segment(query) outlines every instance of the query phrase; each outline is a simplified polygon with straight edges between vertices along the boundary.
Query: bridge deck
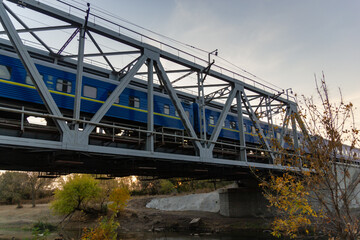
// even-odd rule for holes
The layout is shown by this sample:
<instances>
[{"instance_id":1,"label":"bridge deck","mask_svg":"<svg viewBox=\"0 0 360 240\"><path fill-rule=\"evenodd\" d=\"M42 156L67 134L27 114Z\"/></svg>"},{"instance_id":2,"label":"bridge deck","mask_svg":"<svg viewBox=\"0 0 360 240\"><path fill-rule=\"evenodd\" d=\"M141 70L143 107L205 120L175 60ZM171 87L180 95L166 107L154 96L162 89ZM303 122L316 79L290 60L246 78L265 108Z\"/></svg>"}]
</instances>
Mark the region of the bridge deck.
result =
<instances>
[{"instance_id":1,"label":"bridge deck","mask_svg":"<svg viewBox=\"0 0 360 240\"><path fill-rule=\"evenodd\" d=\"M299 129L307 136L305 127L297 113L296 103L289 98L288 92L261 84L252 77L232 72L208 61L166 44L140 34L140 41L117 31L124 27L91 13L88 21L83 19L89 12L75 7L74 15L34 0L22 0L22 6L32 12L64 23L60 25L40 28L29 28L23 19L1 0L0 7L0 20L9 41L0 39L0 68L9 73L0 76L0 169L40 171L64 173L76 172L103 173L121 176L134 174L167 177L179 176L192 177L240 178L250 172L251 168L281 170L285 167L274 164L275 153L269 139L276 139L282 147L285 143L285 136L292 136L294 149L298 149ZM75 30L60 50L48 45L37 35L37 31L48 31L55 36L64 28ZM29 32L37 41L37 46L29 46L20 38L19 32ZM46 126L29 123L28 116L40 117L46 120ZM64 51L75 36L79 36L77 50ZM101 48L109 42L113 42L114 52L107 52ZM85 46L90 41L98 52L90 52ZM23 29L16 29L10 15L19 22ZM282 126L274 126L275 118L283 122ZM101 67L94 64L99 62L97 57L102 57ZM85 96L85 85L91 96ZM114 60L110 57L128 57ZM189 89L196 94L185 93ZM160 48L148 43L155 42ZM104 40L98 39L93 36L101 36ZM7 2L18 4L17 0ZM106 28L109 24L116 28ZM170 51L163 50L165 45Z\"/></svg>"}]
</instances>

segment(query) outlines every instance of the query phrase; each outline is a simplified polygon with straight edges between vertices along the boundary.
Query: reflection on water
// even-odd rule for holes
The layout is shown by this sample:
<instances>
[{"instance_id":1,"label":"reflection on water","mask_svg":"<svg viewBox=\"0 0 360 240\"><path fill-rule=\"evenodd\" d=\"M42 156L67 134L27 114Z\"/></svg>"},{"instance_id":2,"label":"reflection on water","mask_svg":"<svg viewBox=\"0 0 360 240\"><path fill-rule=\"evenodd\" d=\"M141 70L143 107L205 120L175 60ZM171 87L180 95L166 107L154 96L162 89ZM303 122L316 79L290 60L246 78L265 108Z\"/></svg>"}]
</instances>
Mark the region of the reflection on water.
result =
<instances>
[{"instance_id":1,"label":"reflection on water","mask_svg":"<svg viewBox=\"0 0 360 240\"><path fill-rule=\"evenodd\" d=\"M243 232L230 233L200 234L193 234L189 232L182 232L178 233L174 232L161 232L157 233L149 232L139 232L127 233L119 234L118 239L125 240L270 240L275 239L268 233L243 231ZM59 232L54 232L50 234L47 239L55 239L72 240L81 238L81 230L70 229L66 229ZM12 232L7 234L0 229L0 240L23 239L34 239L30 231L22 231Z\"/></svg>"},{"instance_id":2,"label":"reflection on water","mask_svg":"<svg viewBox=\"0 0 360 240\"><path fill-rule=\"evenodd\" d=\"M255 240L265 240L276 239L268 234L262 233L237 232L239 233L223 234L225 233L213 234L201 234L179 233L129 233L119 236L123 240L155 240L192 240L196 239L213 240L250 240L248 239Z\"/></svg>"}]
</instances>

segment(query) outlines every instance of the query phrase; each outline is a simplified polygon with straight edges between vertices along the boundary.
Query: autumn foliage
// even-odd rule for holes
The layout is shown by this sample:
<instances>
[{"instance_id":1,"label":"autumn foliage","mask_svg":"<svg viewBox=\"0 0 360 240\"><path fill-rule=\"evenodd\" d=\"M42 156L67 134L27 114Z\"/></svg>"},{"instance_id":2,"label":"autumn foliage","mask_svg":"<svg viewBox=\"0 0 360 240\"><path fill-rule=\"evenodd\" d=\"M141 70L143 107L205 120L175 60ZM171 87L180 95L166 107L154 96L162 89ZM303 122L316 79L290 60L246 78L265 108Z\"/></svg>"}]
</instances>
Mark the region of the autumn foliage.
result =
<instances>
[{"instance_id":1,"label":"autumn foliage","mask_svg":"<svg viewBox=\"0 0 360 240\"><path fill-rule=\"evenodd\" d=\"M353 112L353 104L344 102L341 95L339 103L332 103L328 89L323 75L319 87L317 85L318 101L313 98L303 98L301 103L304 107L299 112L306 125L307 132L302 132L301 146L296 150L289 138L288 148L282 148L276 145L277 156L276 163L289 167L287 172L276 175L272 173L270 177L261 179L265 197L269 200L271 207L276 210L277 215L272 224L273 236L285 236L294 238L310 232L327 236L331 239L355 240L360 238L360 214L354 208L360 189L360 171L358 167L359 157L359 132L356 127Z\"/></svg>"},{"instance_id":2,"label":"autumn foliage","mask_svg":"<svg viewBox=\"0 0 360 240\"><path fill-rule=\"evenodd\" d=\"M84 229L84 232L81 239L84 240L113 240L117 239L117 230L120 225L116 219L118 213L124 209L130 197L129 191L125 188L116 188L111 191L109 198L110 202L108 206L112 212L111 217L100 217L97 222L97 226L93 228L88 229Z\"/></svg>"},{"instance_id":3,"label":"autumn foliage","mask_svg":"<svg viewBox=\"0 0 360 240\"><path fill-rule=\"evenodd\" d=\"M301 229L307 233L308 233L312 223L312 219L318 217L318 215L309 202L309 194L302 182L297 180L295 176L290 173L285 173L280 176L271 176L270 180L261 183L262 188L268 190L264 193L270 204L270 206L276 208L279 212L286 213L286 218L283 214L276 217L272 223L273 235L277 237L284 235L294 238L298 236L298 231Z\"/></svg>"}]
</instances>

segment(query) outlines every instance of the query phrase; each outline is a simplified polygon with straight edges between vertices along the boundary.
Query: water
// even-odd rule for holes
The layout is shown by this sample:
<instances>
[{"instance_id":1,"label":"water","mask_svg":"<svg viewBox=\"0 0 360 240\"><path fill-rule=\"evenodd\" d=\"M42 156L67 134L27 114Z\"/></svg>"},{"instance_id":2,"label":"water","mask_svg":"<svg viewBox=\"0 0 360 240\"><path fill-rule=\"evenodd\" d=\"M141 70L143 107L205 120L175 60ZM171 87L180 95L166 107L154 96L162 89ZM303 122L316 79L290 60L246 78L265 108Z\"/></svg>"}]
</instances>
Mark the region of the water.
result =
<instances>
[{"instance_id":1,"label":"water","mask_svg":"<svg viewBox=\"0 0 360 240\"><path fill-rule=\"evenodd\" d=\"M122 233L118 235L118 239L125 240L246 240L269 240L276 239L268 233L259 232L239 231L240 232L224 233L205 233L195 234L188 232L132 232ZM4 229L0 229L0 240L11 240L14 236L16 240L17 239L33 239L31 231L20 230L16 231L4 232ZM47 239L59 239L59 236L62 236L61 239L67 240L74 239L80 239L82 230L78 229L73 229L69 230L61 230L59 235L59 232L54 232L49 235Z\"/></svg>"},{"instance_id":2,"label":"water","mask_svg":"<svg viewBox=\"0 0 360 240\"><path fill-rule=\"evenodd\" d=\"M240 232L236 233L230 233L208 234L202 234L180 233L128 233L123 235L119 235L120 239L127 240L185 240L215 240L250 240L248 239L255 240L266 240L275 239L269 234L264 233L244 232Z\"/></svg>"}]
</instances>

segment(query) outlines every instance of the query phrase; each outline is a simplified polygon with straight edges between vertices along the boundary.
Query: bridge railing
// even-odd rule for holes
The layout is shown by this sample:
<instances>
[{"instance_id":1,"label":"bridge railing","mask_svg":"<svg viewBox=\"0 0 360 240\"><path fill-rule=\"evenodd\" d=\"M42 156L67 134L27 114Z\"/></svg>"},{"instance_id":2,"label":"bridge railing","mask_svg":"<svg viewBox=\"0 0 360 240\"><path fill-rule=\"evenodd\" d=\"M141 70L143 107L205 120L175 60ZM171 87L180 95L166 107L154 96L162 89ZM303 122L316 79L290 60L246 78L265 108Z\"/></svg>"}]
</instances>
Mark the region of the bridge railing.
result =
<instances>
[{"instance_id":1,"label":"bridge railing","mask_svg":"<svg viewBox=\"0 0 360 240\"><path fill-rule=\"evenodd\" d=\"M157 39L157 38L149 36L134 30L124 25L124 23L134 25L126 20L114 16L104 10L92 8L89 15L89 22L105 27L122 35L130 37L142 43L146 43L166 52L171 53L174 55L205 67L209 65L208 59L207 59L209 52L202 50L195 52L197 48L194 47L156 33L136 25L134 26L148 31L152 34L162 37L172 42L171 44ZM277 94L285 91L281 88L274 85L270 86L270 83L265 83L261 82L261 79L255 80L256 76L243 70L244 74L237 72L216 64L213 64L212 69L224 75L268 92L275 94ZM66 0L59 0L55 3L46 1L39 0L38 2L43 2L48 5L53 6L64 11L81 18L85 17L87 6L84 4L80 4L79 2ZM99 64L100 62L89 60L91 63ZM180 45L180 47L175 47L174 44ZM190 53L189 51L193 51L195 53ZM119 21L123 21L122 25ZM291 95L290 98L294 98ZM108 68L103 62L103 63Z\"/></svg>"}]
</instances>

